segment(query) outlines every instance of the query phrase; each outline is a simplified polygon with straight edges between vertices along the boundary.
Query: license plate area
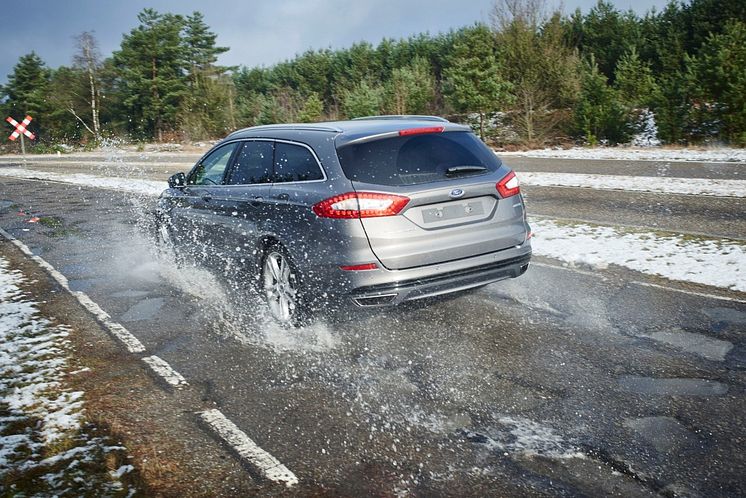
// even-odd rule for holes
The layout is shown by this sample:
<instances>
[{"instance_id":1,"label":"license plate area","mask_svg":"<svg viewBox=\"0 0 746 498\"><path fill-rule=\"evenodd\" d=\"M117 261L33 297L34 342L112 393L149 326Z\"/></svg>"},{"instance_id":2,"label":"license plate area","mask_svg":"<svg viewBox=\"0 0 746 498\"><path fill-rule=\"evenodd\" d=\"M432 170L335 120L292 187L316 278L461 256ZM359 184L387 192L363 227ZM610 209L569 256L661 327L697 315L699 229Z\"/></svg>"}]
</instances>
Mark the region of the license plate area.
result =
<instances>
[{"instance_id":1,"label":"license plate area","mask_svg":"<svg viewBox=\"0 0 746 498\"><path fill-rule=\"evenodd\" d=\"M497 201L492 197L480 197L424 206L411 209L406 212L405 216L418 225L424 228L437 228L478 221L489 218L494 209L495 205Z\"/></svg>"}]
</instances>

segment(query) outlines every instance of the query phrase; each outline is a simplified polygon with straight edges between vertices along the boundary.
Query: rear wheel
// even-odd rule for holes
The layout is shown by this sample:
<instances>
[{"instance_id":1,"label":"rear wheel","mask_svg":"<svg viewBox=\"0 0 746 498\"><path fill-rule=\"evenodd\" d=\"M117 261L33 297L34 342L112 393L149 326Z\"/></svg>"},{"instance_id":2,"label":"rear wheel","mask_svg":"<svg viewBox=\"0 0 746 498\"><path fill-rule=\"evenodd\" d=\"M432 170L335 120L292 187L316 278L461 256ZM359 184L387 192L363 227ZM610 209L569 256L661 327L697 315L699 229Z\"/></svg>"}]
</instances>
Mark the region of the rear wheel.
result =
<instances>
[{"instance_id":1,"label":"rear wheel","mask_svg":"<svg viewBox=\"0 0 746 498\"><path fill-rule=\"evenodd\" d=\"M281 245L273 245L265 253L262 264L262 292L272 317L278 322L283 325L298 327L306 323L309 317L308 311L305 305L301 289L300 280L294 266L291 262L286 250Z\"/></svg>"}]
</instances>

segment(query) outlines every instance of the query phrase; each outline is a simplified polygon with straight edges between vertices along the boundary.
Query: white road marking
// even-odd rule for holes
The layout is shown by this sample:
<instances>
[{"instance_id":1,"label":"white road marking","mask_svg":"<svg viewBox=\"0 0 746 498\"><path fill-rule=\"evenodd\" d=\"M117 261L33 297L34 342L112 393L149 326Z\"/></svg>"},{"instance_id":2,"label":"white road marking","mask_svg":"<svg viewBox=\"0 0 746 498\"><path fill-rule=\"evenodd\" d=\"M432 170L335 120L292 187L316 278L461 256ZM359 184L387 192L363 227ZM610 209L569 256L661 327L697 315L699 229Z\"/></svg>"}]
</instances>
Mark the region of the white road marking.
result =
<instances>
[{"instance_id":1,"label":"white road marking","mask_svg":"<svg viewBox=\"0 0 746 498\"><path fill-rule=\"evenodd\" d=\"M627 283L648 287L651 287L666 291L676 292L705 298L742 303L746 303L746 300L725 296L700 292L692 291L656 284L632 280ZM573 267L567 267L563 266L531 261L530 266L535 266L568 271L581 274L604 280L606 277L601 270L594 272L588 271Z\"/></svg>"},{"instance_id":2,"label":"white road marking","mask_svg":"<svg viewBox=\"0 0 746 498\"><path fill-rule=\"evenodd\" d=\"M605 279L605 276L599 272L593 272L585 270L580 269L575 267L555 265L532 261L530 262L530 266L535 266L544 267L569 271L601 279Z\"/></svg>"},{"instance_id":3,"label":"white road marking","mask_svg":"<svg viewBox=\"0 0 746 498\"><path fill-rule=\"evenodd\" d=\"M261 448L216 408L199 413L200 418L215 432L217 436L229 445L245 463L253 468L263 477L274 482L283 483L289 487L298 483L297 477L277 459Z\"/></svg>"},{"instance_id":4,"label":"white road marking","mask_svg":"<svg viewBox=\"0 0 746 498\"><path fill-rule=\"evenodd\" d=\"M150 366L155 373L164 379L167 383L176 388L181 388L189 385L183 376L176 371L165 360L155 355L146 357L142 358L145 363Z\"/></svg>"},{"instance_id":5,"label":"white road marking","mask_svg":"<svg viewBox=\"0 0 746 498\"><path fill-rule=\"evenodd\" d=\"M746 300L711 294L668 287L657 284L650 283L638 281L631 281L630 283L642 286L656 288L690 295L695 296L740 303L746 303Z\"/></svg>"},{"instance_id":6,"label":"white road marking","mask_svg":"<svg viewBox=\"0 0 746 498\"><path fill-rule=\"evenodd\" d=\"M129 352L134 353L141 353L145 351L144 345L122 325L111 320L111 317L85 293L71 290L67 278L41 257L34 255L32 251L22 242L14 237L4 230L0 228L0 234L47 271L56 282L78 300L82 306L96 317L111 334L122 342Z\"/></svg>"}]
</instances>

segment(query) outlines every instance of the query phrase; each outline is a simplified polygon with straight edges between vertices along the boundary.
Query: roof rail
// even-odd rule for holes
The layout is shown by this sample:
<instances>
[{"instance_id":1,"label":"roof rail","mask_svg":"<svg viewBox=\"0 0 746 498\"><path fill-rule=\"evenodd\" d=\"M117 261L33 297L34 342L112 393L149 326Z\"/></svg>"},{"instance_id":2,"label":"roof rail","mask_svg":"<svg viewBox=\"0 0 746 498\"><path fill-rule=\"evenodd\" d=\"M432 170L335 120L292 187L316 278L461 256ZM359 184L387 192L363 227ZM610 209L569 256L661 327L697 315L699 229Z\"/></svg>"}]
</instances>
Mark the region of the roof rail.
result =
<instances>
[{"instance_id":1,"label":"roof rail","mask_svg":"<svg viewBox=\"0 0 746 498\"><path fill-rule=\"evenodd\" d=\"M290 123L288 124L279 124L259 125L238 130L233 134L240 132L248 131L271 130L292 130L333 132L339 133L343 131L343 130L336 126L321 124L302 124Z\"/></svg>"},{"instance_id":2,"label":"roof rail","mask_svg":"<svg viewBox=\"0 0 746 498\"><path fill-rule=\"evenodd\" d=\"M405 119L427 121L446 122L450 122L446 119L438 116L418 115L380 115L378 116L369 116L354 118L353 121L364 120L398 120Z\"/></svg>"}]
</instances>

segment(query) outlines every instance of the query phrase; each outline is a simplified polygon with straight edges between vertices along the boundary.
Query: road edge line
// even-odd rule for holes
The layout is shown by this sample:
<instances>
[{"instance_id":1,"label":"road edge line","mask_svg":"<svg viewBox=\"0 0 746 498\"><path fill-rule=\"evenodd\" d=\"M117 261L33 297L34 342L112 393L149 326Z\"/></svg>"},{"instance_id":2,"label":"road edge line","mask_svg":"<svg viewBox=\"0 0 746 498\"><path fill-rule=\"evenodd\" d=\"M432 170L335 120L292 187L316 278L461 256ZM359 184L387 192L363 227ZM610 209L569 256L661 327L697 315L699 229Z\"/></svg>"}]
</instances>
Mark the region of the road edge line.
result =
<instances>
[{"instance_id":1,"label":"road edge line","mask_svg":"<svg viewBox=\"0 0 746 498\"><path fill-rule=\"evenodd\" d=\"M185 378L179 373L167 362L158 356L156 355L153 355L141 358L143 362L147 364L152 370L155 373L166 381L170 385L178 389L185 387L189 385Z\"/></svg>"},{"instance_id":2,"label":"road edge line","mask_svg":"<svg viewBox=\"0 0 746 498\"><path fill-rule=\"evenodd\" d=\"M55 281L75 298L80 304L100 322L109 333L121 342L130 353L141 353L145 352L145 347L135 336L119 323L112 321L110 316L84 292L78 291L74 291L70 289L68 279L45 260L39 256L35 255L24 243L14 237L2 228L0 228L0 235L17 247L26 255L28 256L47 272Z\"/></svg>"},{"instance_id":3,"label":"road edge line","mask_svg":"<svg viewBox=\"0 0 746 498\"><path fill-rule=\"evenodd\" d=\"M229 446L234 453L247 465L262 477L271 481L284 484L289 488L298 483L298 478L276 458L258 446L247 434L242 431L218 409L210 409L202 412L196 412L199 417L219 439Z\"/></svg>"}]
</instances>

